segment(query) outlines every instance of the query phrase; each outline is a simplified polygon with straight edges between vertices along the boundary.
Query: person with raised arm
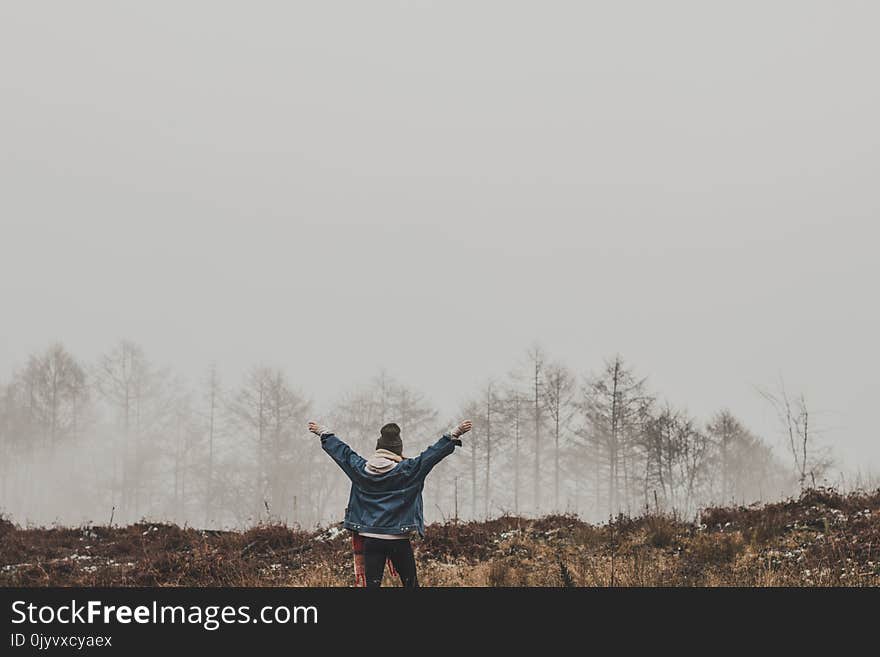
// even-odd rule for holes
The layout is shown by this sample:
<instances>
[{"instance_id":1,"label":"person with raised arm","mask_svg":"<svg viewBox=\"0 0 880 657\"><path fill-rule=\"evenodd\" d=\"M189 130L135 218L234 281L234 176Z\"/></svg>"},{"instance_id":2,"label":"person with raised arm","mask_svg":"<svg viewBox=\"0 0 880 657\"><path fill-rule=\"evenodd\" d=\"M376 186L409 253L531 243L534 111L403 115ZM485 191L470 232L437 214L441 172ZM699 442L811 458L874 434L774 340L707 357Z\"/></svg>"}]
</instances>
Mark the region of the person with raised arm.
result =
<instances>
[{"instance_id":1,"label":"person with raised arm","mask_svg":"<svg viewBox=\"0 0 880 657\"><path fill-rule=\"evenodd\" d=\"M386 560L400 576L404 588L418 587L415 559L410 539L413 532L424 535L422 491L425 479L432 469L462 443L460 437L472 429L471 421L464 421L444 434L438 440L415 457L404 458L400 427L395 423L388 423L381 428L375 451L368 459L363 458L326 427L313 422L308 425L309 430L320 437L322 447L340 467L351 481L351 490L342 525L354 533L356 583L368 587L381 587ZM358 548L363 555L362 572L358 572Z\"/></svg>"}]
</instances>

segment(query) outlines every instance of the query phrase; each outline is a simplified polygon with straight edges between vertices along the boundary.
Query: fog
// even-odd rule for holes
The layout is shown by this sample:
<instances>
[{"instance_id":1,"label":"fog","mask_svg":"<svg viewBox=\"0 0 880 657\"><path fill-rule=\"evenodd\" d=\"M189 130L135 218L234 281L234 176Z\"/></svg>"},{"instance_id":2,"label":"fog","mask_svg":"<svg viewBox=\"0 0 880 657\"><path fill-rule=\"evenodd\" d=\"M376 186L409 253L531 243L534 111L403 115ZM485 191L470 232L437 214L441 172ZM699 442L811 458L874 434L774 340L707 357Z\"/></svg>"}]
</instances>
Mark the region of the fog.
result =
<instances>
[{"instance_id":1,"label":"fog","mask_svg":"<svg viewBox=\"0 0 880 657\"><path fill-rule=\"evenodd\" d=\"M619 353L655 396L704 424L725 407L790 466L777 414L757 388L805 396L818 444L834 450L834 473L869 476L880 464L873 408L878 394L876 335L880 329L876 292L880 89L872 82L880 51L874 32L880 8L860 2L747 2L728 7L692 2L618 4L490 2L262 3L53 3L6 5L0 14L0 383L12 387L33 356L59 341L88 373L124 339L137 344L156 371L166 368L199 402L207 368L216 363L226 390L239 391L257 366L281 372L318 421L334 416L343 400L385 371L402 386L421 393L437 419L409 433L421 447L462 414L491 380L507 386L509 373L525 370L532 344L571 369L580 389ZM0 507L19 521L104 521L123 492L109 472L121 453L94 460L118 434L118 417L94 390L91 429L48 453L3 452L6 489ZM60 471L89 458L88 503L58 490ZM206 515L163 501L126 509L124 521L145 513L202 523ZM160 491L168 481L169 434L154 427L155 481ZM435 486L470 477L467 452L459 452ZM338 517L337 490L303 522ZM224 439L239 446L243 465L252 455L231 429ZM245 513L215 522L247 522Z\"/></svg>"}]
</instances>

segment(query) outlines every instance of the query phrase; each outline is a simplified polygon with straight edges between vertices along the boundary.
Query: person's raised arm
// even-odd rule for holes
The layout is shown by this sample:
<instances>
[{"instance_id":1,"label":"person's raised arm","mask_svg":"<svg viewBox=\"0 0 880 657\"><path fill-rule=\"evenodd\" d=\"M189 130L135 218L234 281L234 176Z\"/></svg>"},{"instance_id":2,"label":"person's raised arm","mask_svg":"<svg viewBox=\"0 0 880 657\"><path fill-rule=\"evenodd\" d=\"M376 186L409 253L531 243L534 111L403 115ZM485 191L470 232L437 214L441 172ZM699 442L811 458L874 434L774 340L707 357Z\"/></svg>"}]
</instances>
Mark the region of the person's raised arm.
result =
<instances>
[{"instance_id":1,"label":"person's raised arm","mask_svg":"<svg viewBox=\"0 0 880 657\"><path fill-rule=\"evenodd\" d=\"M365 460L340 439L330 430L326 426L318 424L314 422L309 422L308 427L309 431L319 436L321 440L322 447L349 477L352 478L355 472L363 468Z\"/></svg>"},{"instance_id":2,"label":"person's raised arm","mask_svg":"<svg viewBox=\"0 0 880 657\"><path fill-rule=\"evenodd\" d=\"M472 427L472 422L468 420L460 422L461 423L451 430L446 432L437 442L426 449L413 460L417 460L417 467L422 476L426 476L441 460L453 452L456 446L461 446L461 436L470 431Z\"/></svg>"}]
</instances>

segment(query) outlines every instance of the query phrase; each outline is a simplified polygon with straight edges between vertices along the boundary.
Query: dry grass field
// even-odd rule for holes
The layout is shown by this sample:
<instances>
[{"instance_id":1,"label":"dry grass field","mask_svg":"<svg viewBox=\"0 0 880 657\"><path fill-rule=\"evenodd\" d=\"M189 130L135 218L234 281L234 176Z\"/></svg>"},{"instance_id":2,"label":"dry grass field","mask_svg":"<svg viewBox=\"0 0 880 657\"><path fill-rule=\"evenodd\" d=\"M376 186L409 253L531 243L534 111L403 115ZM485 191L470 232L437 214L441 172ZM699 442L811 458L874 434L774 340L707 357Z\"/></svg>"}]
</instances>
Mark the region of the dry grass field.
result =
<instances>
[{"instance_id":1,"label":"dry grass field","mask_svg":"<svg viewBox=\"0 0 880 657\"><path fill-rule=\"evenodd\" d=\"M426 537L415 542L422 586L880 586L880 491L842 495L827 489L808 490L797 499L750 507L706 509L697 524L662 515L622 516L605 525L590 525L574 517L557 515L535 519L507 516L483 522L450 522L428 526ZM123 527L21 528L0 518L0 586L352 586L353 580L349 533L336 526L311 532L280 525L262 525L242 532L210 531L146 522Z\"/></svg>"}]
</instances>

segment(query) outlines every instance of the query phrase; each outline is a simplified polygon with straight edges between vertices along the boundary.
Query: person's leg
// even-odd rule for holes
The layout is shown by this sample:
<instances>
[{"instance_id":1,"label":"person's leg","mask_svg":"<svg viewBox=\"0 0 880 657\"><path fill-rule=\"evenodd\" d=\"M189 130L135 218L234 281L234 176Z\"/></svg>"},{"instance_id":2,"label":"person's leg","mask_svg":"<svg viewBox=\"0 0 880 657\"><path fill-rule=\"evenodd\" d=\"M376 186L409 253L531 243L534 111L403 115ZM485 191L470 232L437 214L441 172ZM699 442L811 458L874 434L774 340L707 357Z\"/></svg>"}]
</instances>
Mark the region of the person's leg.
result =
<instances>
[{"instance_id":1,"label":"person's leg","mask_svg":"<svg viewBox=\"0 0 880 657\"><path fill-rule=\"evenodd\" d=\"M387 545L390 541L368 537L364 537L364 564L366 584L367 588L380 587L382 582L387 556Z\"/></svg>"},{"instance_id":2,"label":"person's leg","mask_svg":"<svg viewBox=\"0 0 880 657\"><path fill-rule=\"evenodd\" d=\"M390 558L394 567L400 576L402 583L405 588L413 588L418 587L415 559L410 539L400 539L398 540L389 540L388 543L394 544L391 549Z\"/></svg>"}]
</instances>

